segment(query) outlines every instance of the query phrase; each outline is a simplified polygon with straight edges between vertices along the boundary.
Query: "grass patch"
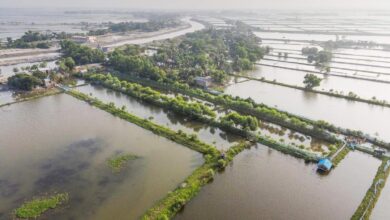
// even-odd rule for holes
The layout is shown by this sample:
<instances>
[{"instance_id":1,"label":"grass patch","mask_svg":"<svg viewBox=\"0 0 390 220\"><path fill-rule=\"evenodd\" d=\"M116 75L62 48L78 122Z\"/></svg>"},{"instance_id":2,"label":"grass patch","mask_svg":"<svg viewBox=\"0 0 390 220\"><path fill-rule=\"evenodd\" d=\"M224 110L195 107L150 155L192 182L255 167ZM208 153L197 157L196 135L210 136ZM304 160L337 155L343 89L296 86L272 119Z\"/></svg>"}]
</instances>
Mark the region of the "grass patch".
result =
<instances>
[{"instance_id":1,"label":"grass patch","mask_svg":"<svg viewBox=\"0 0 390 220\"><path fill-rule=\"evenodd\" d=\"M332 159L332 161L334 168L338 166L338 165L347 155L350 151L351 150L347 147L344 148L344 149L339 152L337 156Z\"/></svg>"},{"instance_id":2,"label":"grass patch","mask_svg":"<svg viewBox=\"0 0 390 220\"><path fill-rule=\"evenodd\" d=\"M53 209L57 207L62 204L66 203L69 199L69 197L68 193L61 193L49 197L45 197L34 199L30 201L26 202L20 207L15 210L15 213L16 217L25 219L30 218L36 218L43 214L45 212L50 209Z\"/></svg>"},{"instance_id":3,"label":"grass patch","mask_svg":"<svg viewBox=\"0 0 390 220\"><path fill-rule=\"evenodd\" d=\"M120 172L124 167L127 163L128 162L131 160L137 159L138 157L134 155L130 154L119 154L121 155L117 155L107 160L107 163L110 168L115 172Z\"/></svg>"},{"instance_id":4,"label":"grass patch","mask_svg":"<svg viewBox=\"0 0 390 220\"><path fill-rule=\"evenodd\" d=\"M390 172L390 168L389 167L386 171L385 169L386 165L390 159L386 158L382 160L382 164L381 165L378 169L375 177L372 184L366 193L366 194L361 203L351 218L353 220L367 219L368 220L375 205L380 196L381 192L385 185ZM382 179L382 183L377 185L377 182L381 180ZM375 195L375 187L377 191Z\"/></svg>"}]
</instances>

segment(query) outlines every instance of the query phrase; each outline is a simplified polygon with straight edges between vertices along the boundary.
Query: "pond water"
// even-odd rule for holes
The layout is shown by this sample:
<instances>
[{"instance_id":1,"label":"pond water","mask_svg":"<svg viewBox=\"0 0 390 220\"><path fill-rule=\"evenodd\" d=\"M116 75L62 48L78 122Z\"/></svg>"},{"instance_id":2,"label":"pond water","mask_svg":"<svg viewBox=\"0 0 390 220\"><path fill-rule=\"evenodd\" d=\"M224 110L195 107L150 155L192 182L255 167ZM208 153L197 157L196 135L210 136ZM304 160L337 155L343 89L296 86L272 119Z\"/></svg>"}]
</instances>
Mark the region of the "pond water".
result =
<instances>
[{"instance_id":1,"label":"pond water","mask_svg":"<svg viewBox=\"0 0 390 220\"><path fill-rule=\"evenodd\" d=\"M87 85L86 86L78 87L77 90L86 94L92 94L93 97L97 97L100 100L107 103L112 102L118 107L126 106L126 110L132 114L142 118L149 118L156 123L177 131L181 130L189 134L197 133L199 139L209 144L213 144L220 149L227 149L242 139L240 136L228 135L220 129L207 126L205 124L194 121L189 121L172 112L166 111L159 107L154 106L145 102L141 102L131 97L112 90L97 86Z\"/></svg>"},{"instance_id":2,"label":"pond water","mask_svg":"<svg viewBox=\"0 0 390 220\"><path fill-rule=\"evenodd\" d=\"M386 219L390 219L390 211L389 213L390 207L390 184L388 179L385 186L385 187L382 191L380 196L374 208L370 217L371 219L376 220Z\"/></svg>"},{"instance_id":3,"label":"pond water","mask_svg":"<svg viewBox=\"0 0 390 220\"><path fill-rule=\"evenodd\" d=\"M61 94L0 108L0 219L12 219L12 212L24 202L38 196L49 195L55 192L68 192L70 197L69 204L44 216L48 219L134 219L138 217L158 200L164 197L168 191L172 190L179 184L199 166L203 163L202 155L116 117L65 94ZM119 173L113 172L107 165L107 160L119 153L129 153L141 157L128 163L126 167Z\"/></svg>"},{"instance_id":4,"label":"pond water","mask_svg":"<svg viewBox=\"0 0 390 220\"><path fill-rule=\"evenodd\" d=\"M304 91L270 84L257 81L249 81L231 85L225 89L225 93L244 98L250 97L257 102L272 106L277 106L279 109L316 120L324 120L341 127L355 130L359 130L372 135L376 135L382 139L390 142L390 133L388 132L390 128L390 124L385 122L390 121L390 109L386 107L375 106L364 103L355 102L319 94L304 92ZM363 121L362 117L368 117Z\"/></svg>"},{"instance_id":5,"label":"pond water","mask_svg":"<svg viewBox=\"0 0 390 220\"><path fill-rule=\"evenodd\" d=\"M303 219L349 219L357 208L369 187L379 165L380 161L368 155L358 152L351 152L328 176L322 176L316 173L316 164L306 164L302 161L260 145L256 148L242 152L234 159L232 165L227 167L225 172L217 175L212 183L204 187L196 198L192 200L175 219Z\"/></svg>"},{"instance_id":6,"label":"pond water","mask_svg":"<svg viewBox=\"0 0 390 220\"><path fill-rule=\"evenodd\" d=\"M164 110L162 108L154 106L144 102L141 102L132 97L98 86L88 85L86 86L78 87L77 90L86 94L90 94L105 102L113 102L117 107L126 106L127 111L142 118L149 118L156 123L170 128L174 130L182 130L189 134L194 133L198 134L199 139L207 143L215 145L219 149L227 150L228 148L242 140L243 138L224 132L218 128L210 127L202 123L187 120L181 116L172 112ZM303 145L308 151L313 150L319 153L328 152L329 144L325 142L281 127L277 125L262 122L259 129L257 131L264 135L269 136L276 140L282 140L284 143L297 146Z\"/></svg>"},{"instance_id":7,"label":"pond water","mask_svg":"<svg viewBox=\"0 0 390 220\"><path fill-rule=\"evenodd\" d=\"M320 86L315 88L318 90L323 90L327 91L331 90L338 91L342 91L346 95L351 91L363 98L370 99L374 96L380 100L386 100L390 101L390 85L387 83L383 83L340 77L331 76L327 76L323 74L315 74L319 77L323 78ZM303 71L299 71L280 68L275 67L265 66L258 65L254 71L248 72L248 76L251 76L259 79L263 77L268 80L275 80L278 82L284 83L292 85L304 86L303 81L304 77L307 73Z\"/></svg>"}]
</instances>

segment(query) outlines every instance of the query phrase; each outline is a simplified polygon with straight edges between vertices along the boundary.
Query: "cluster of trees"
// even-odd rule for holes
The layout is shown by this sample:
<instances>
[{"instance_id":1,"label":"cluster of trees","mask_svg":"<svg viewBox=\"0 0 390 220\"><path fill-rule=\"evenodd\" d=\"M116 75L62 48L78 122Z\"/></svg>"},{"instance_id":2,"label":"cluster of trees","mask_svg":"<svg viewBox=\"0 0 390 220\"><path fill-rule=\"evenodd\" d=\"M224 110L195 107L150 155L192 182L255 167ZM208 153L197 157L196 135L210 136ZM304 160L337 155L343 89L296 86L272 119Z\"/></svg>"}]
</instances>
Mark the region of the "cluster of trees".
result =
<instances>
[{"instance_id":1,"label":"cluster of trees","mask_svg":"<svg viewBox=\"0 0 390 220\"><path fill-rule=\"evenodd\" d=\"M215 83L223 83L226 79L229 73L236 71L250 70L254 67L254 63L265 55L266 49L259 46L260 39L255 36L251 31L244 31L238 28L234 28L225 30L218 30L210 28L205 30L192 33L174 41L166 41L152 57L145 56L141 48L128 47L124 49L117 49L108 55L108 64L116 70L130 74L157 81L166 80L180 81L186 83L192 83L197 76L211 76Z\"/></svg>"},{"instance_id":2,"label":"cluster of trees","mask_svg":"<svg viewBox=\"0 0 390 220\"><path fill-rule=\"evenodd\" d=\"M256 131L258 128L259 124L257 118L256 118L252 116L247 116L241 115L236 112L232 112L221 118L221 122L224 123L225 123L238 127L240 127L247 130L248 129L254 131Z\"/></svg>"},{"instance_id":3,"label":"cluster of trees","mask_svg":"<svg viewBox=\"0 0 390 220\"><path fill-rule=\"evenodd\" d=\"M33 31L27 31L21 38L14 40L8 36L6 46L8 48L39 48L46 49L50 47L52 45L47 41L53 38L51 37L54 37L50 34L44 34L39 32Z\"/></svg>"},{"instance_id":4,"label":"cluster of trees","mask_svg":"<svg viewBox=\"0 0 390 220\"><path fill-rule=\"evenodd\" d=\"M317 66L322 66L330 62L332 58L332 53L328 51L323 50L319 51L318 48L314 47L306 47L302 48L302 54L306 56L307 56L308 62L310 63L315 62Z\"/></svg>"},{"instance_id":5,"label":"cluster of trees","mask_svg":"<svg viewBox=\"0 0 390 220\"><path fill-rule=\"evenodd\" d=\"M310 89L310 90L314 88L315 87L321 86L320 85L320 84L322 80L322 79L317 76L313 74L307 74L304 76L304 80L303 82L305 86L306 89Z\"/></svg>"},{"instance_id":6,"label":"cluster of trees","mask_svg":"<svg viewBox=\"0 0 390 220\"><path fill-rule=\"evenodd\" d=\"M64 57L71 57L77 65L80 65L92 63L99 63L104 62L105 58L104 52L98 49L93 49L87 46L80 45L74 42L67 40L65 40L60 42L61 48L61 53L62 51Z\"/></svg>"},{"instance_id":7,"label":"cluster of trees","mask_svg":"<svg viewBox=\"0 0 390 220\"><path fill-rule=\"evenodd\" d=\"M21 73L10 77L8 80L8 85L13 88L16 89L21 90L30 91L37 86L39 86L43 85L43 81L39 78L35 76L30 75L25 73Z\"/></svg>"},{"instance_id":8,"label":"cluster of trees","mask_svg":"<svg viewBox=\"0 0 390 220\"><path fill-rule=\"evenodd\" d=\"M108 33L123 32L134 31L151 32L160 30L166 28L171 28L179 26L181 23L180 21L172 18L173 19L166 19L156 20L158 19L151 20L147 22L128 22L112 23L108 23L108 28L106 29L91 30L88 35L103 35Z\"/></svg>"},{"instance_id":9,"label":"cluster of trees","mask_svg":"<svg viewBox=\"0 0 390 220\"><path fill-rule=\"evenodd\" d=\"M63 72L71 72L74 68L76 65L76 64L72 57L65 57L67 58L63 58L58 61L59 70Z\"/></svg>"},{"instance_id":10,"label":"cluster of trees","mask_svg":"<svg viewBox=\"0 0 390 220\"><path fill-rule=\"evenodd\" d=\"M141 53L144 50L138 46L128 46L123 49L117 49L108 55L108 59L107 64L111 66L116 70L126 73L130 74L135 75L142 78L146 78L157 81L166 77L165 71L154 64L150 58L146 56L142 56Z\"/></svg>"}]
</instances>

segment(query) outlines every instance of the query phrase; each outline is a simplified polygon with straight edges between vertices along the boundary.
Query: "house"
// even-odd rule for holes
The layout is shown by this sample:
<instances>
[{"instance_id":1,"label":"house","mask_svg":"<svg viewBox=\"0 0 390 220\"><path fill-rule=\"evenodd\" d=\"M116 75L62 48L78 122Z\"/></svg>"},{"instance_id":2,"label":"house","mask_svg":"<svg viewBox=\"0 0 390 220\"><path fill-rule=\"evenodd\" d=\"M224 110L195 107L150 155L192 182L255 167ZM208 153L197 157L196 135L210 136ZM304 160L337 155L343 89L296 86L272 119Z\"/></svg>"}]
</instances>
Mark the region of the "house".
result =
<instances>
[{"instance_id":1,"label":"house","mask_svg":"<svg viewBox=\"0 0 390 220\"><path fill-rule=\"evenodd\" d=\"M73 41L77 43L95 43L96 41L96 37L92 36L72 36L71 40L72 38L72 42Z\"/></svg>"},{"instance_id":2,"label":"house","mask_svg":"<svg viewBox=\"0 0 390 220\"><path fill-rule=\"evenodd\" d=\"M207 77L197 77L193 80L195 80L195 84L204 88L206 88L210 86L212 82L212 78L209 76L205 76Z\"/></svg>"},{"instance_id":3,"label":"house","mask_svg":"<svg viewBox=\"0 0 390 220\"><path fill-rule=\"evenodd\" d=\"M324 158L320 160L319 161L317 165L317 169L324 172L329 172L331 169L333 165L330 159L326 158Z\"/></svg>"}]
</instances>

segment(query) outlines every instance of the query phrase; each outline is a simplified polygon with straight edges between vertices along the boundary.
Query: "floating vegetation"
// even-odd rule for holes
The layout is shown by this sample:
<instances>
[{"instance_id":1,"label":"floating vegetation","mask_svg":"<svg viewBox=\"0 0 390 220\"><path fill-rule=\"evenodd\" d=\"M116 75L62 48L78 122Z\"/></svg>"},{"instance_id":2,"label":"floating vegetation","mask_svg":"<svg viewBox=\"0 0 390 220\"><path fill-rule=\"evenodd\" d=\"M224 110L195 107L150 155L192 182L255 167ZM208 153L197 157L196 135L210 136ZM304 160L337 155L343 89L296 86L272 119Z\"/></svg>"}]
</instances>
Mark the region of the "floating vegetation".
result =
<instances>
[{"instance_id":1,"label":"floating vegetation","mask_svg":"<svg viewBox=\"0 0 390 220\"><path fill-rule=\"evenodd\" d=\"M46 197L37 198L30 201L26 202L20 207L15 210L15 213L16 217L25 219L30 218L36 218L43 214L45 212L50 209L53 209L64 203L68 202L69 198L69 197L68 193L60 193L52 196Z\"/></svg>"},{"instance_id":2,"label":"floating vegetation","mask_svg":"<svg viewBox=\"0 0 390 220\"><path fill-rule=\"evenodd\" d=\"M134 155L130 154L120 154L108 159L107 163L110 168L115 172L119 172L123 169L127 162L128 162L131 160L137 159L138 157Z\"/></svg>"}]
</instances>

